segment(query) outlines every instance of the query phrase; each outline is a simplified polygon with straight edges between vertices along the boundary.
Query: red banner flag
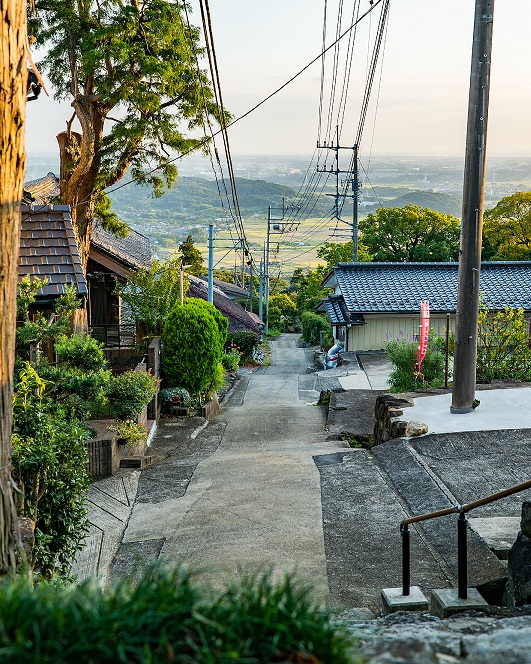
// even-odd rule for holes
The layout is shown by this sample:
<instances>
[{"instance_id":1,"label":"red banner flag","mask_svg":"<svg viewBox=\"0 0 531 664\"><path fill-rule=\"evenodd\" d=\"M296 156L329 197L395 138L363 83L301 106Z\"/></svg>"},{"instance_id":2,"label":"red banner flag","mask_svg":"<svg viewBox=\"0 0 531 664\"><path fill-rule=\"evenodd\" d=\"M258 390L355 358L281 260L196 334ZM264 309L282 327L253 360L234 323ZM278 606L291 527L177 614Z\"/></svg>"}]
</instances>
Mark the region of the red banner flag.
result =
<instances>
[{"instance_id":1,"label":"red banner flag","mask_svg":"<svg viewBox=\"0 0 531 664\"><path fill-rule=\"evenodd\" d=\"M429 302L421 302L420 316L421 316L420 326L419 347L417 351L417 370L420 374L421 365L427 351L429 333L430 323L430 315Z\"/></svg>"}]
</instances>

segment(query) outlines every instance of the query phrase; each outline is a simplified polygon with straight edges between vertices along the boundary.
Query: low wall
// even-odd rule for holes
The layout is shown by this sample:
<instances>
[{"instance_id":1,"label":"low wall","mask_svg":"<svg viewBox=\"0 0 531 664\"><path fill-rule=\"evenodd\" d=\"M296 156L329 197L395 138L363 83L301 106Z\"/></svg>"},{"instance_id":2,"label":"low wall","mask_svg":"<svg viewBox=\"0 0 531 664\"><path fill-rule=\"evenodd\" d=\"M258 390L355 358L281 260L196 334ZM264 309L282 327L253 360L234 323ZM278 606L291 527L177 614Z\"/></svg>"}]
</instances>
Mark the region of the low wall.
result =
<instances>
[{"instance_id":1,"label":"low wall","mask_svg":"<svg viewBox=\"0 0 531 664\"><path fill-rule=\"evenodd\" d=\"M404 409L414 406L412 397L401 395L384 394L377 397L375 407L375 415L374 438L375 444L379 444L395 438L418 436L428 432L428 425L414 421L410 421L403 419L404 413Z\"/></svg>"},{"instance_id":2,"label":"low wall","mask_svg":"<svg viewBox=\"0 0 531 664\"><path fill-rule=\"evenodd\" d=\"M91 476L95 478L100 477L109 476L115 473L119 467L122 454L121 447L116 443L116 434L108 430L108 426L115 420L94 420L87 422L87 426L95 431L95 436L84 443L89 455L88 468Z\"/></svg>"}]
</instances>

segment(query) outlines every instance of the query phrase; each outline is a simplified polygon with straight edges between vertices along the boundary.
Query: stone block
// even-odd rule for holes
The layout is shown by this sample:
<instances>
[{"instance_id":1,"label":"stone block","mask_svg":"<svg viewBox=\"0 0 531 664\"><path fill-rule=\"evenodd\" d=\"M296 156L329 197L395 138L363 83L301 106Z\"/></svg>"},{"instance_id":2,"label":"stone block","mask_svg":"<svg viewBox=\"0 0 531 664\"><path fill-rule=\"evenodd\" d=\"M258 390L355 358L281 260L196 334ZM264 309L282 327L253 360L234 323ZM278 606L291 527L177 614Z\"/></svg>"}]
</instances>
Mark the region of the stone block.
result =
<instances>
[{"instance_id":1,"label":"stone block","mask_svg":"<svg viewBox=\"0 0 531 664\"><path fill-rule=\"evenodd\" d=\"M144 468L153 464L153 459L151 455L147 455L143 456L135 456L125 457L121 459L120 464L120 468Z\"/></svg>"},{"instance_id":2,"label":"stone block","mask_svg":"<svg viewBox=\"0 0 531 664\"><path fill-rule=\"evenodd\" d=\"M406 424L405 435L407 437L411 437L420 436L428 433L428 425L420 422L415 421L411 421Z\"/></svg>"},{"instance_id":3,"label":"stone block","mask_svg":"<svg viewBox=\"0 0 531 664\"><path fill-rule=\"evenodd\" d=\"M509 602L510 606L520 606L531 603L531 539L520 532L515 542L509 551L508 556L508 563L509 581L507 586Z\"/></svg>"},{"instance_id":4,"label":"stone block","mask_svg":"<svg viewBox=\"0 0 531 664\"><path fill-rule=\"evenodd\" d=\"M531 539L531 501L525 501L522 505L522 514L521 518L520 529L527 538Z\"/></svg>"},{"instance_id":5,"label":"stone block","mask_svg":"<svg viewBox=\"0 0 531 664\"><path fill-rule=\"evenodd\" d=\"M429 606L427 599L418 586L411 586L409 595L402 595L402 588L386 588L381 591L381 595L382 609L384 614L393 613L399 611L428 611Z\"/></svg>"},{"instance_id":6,"label":"stone block","mask_svg":"<svg viewBox=\"0 0 531 664\"><path fill-rule=\"evenodd\" d=\"M447 618L453 615L464 611L475 610L479 611L489 606L486 601L475 588L467 588L467 599L458 598L458 589L437 589L432 591L431 612L436 616L440 618Z\"/></svg>"}]
</instances>

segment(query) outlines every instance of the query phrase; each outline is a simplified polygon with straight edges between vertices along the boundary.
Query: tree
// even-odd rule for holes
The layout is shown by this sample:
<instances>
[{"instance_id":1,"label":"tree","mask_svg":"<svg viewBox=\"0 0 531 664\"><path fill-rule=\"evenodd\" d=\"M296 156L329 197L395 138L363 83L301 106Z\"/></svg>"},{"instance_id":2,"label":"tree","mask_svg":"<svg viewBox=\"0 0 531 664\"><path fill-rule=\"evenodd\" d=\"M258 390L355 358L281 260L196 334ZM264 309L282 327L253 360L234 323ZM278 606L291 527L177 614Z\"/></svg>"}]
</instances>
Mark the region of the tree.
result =
<instances>
[{"instance_id":1,"label":"tree","mask_svg":"<svg viewBox=\"0 0 531 664\"><path fill-rule=\"evenodd\" d=\"M0 309L2 313L0 317L0 575L14 573L16 564L15 556L14 523L16 517L12 493L11 470L11 450L13 383L15 347L17 263L19 247L20 207L22 199L25 168L25 148L24 141L27 74L25 45L27 40L26 13L26 2L22 0L0 0L0 42L2 46L0 64Z\"/></svg>"},{"instance_id":2,"label":"tree","mask_svg":"<svg viewBox=\"0 0 531 664\"><path fill-rule=\"evenodd\" d=\"M306 274L302 269L298 268L294 271L290 284L288 294L295 293L295 299L299 316L304 311L313 311L316 306L320 303L322 299L327 297L331 290L322 287L321 283L330 270L323 265L319 265L314 269L310 269Z\"/></svg>"},{"instance_id":3,"label":"tree","mask_svg":"<svg viewBox=\"0 0 531 664\"><path fill-rule=\"evenodd\" d=\"M317 257L325 260L327 269L332 269L334 265L340 262L352 262L352 241L342 243L324 242L317 250ZM360 239L358 243L358 261L363 262L368 262L372 259L367 248Z\"/></svg>"},{"instance_id":4,"label":"tree","mask_svg":"<svg viewBox=\"0 0 531 664\"><path fill-rule=\"evenodd\" d=\"M117 284L115 291L129 306L137 325L141 326L143 334L147 337L161 336L165 322L171 310L180 297L180 271L178 261L174 259L166 262L153 260L150 269L139 269L133 272L124 284ZM187 290L186 283L183 288Z\"/></svg>"},{"instance_id":5,"label":"tree","mask_svg":"<svg viewBox=\"0 0 531 664\"><path fill-rule=\"evenodd\" d=\"M181 129L183 125L192 131L202 130L207 117L228 119L215 104L205 71L198 70L197 57L203 52L199 46L199 30L187 24L187 4L163 0L100 1L50 0L37 5L37 14L31 25L39 46L49 48L42 63L54 87L56 99L69 99L74 110L65 131L58 135L61 162L60 183L62 201L71 206L74 226L84 264L88 256L93 220L97 213L116 231L116 220L110 213L104 190L122 179L128 170L139 183L152 186L156 195L176 180L177 170L171 158L171 151L184 153L204 145L204 139L186 137ZM74 119L79 123L80 132L73 131Z\"/></svg>"},{"instance_id":6,"label":"tree","mask_svg":"<svg viewBox=\"0 0 531 664\"><path fill-rule=\"evenodd\" d=\"M518 192L500 200L493 209L485 211L483 228L484 240L484 253L490 260L529 260L531 256L531 192Z\"/></svg>"},{"instance_id":7,"label":"tree","mask_svg":"<svg viewBox=\"0 0 531 664\"><path fill-rule=\"evenodd\" d=\"M381 208L360 222L360 227L363 237L363 241L374 261L393 262L431 262L457 260L459 255L460 221L456 217L413 205L408 205L401 208Z\"/></svg>"},{"instance_id":8,"label":"tree","mask_svg":"<svg viewBox=\"0 0 531 664\"><path fill-rule=\"evenodd\" d=\"M178 252L180 254L183 265L189 266L187 269L188 272L199 277L203 269L203 258L200 251L195 247L193 239L191 235L188 235L187 239L179 245Z\"/></svg>"}]
</instances>

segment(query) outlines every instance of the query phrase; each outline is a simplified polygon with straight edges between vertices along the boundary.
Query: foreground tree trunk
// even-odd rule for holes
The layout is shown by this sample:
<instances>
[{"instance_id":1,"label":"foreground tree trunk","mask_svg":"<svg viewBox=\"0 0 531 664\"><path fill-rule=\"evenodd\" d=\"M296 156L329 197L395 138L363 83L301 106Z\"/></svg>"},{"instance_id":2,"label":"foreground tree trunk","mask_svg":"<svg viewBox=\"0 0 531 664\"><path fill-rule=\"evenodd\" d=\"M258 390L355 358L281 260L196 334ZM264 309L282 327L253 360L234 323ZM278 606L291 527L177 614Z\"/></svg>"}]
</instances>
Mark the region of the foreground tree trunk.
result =
<instances>
[{"instance_id":1,"label":"foreground tree trunk","mask_svg":"<svg viewBox=\"0 0 531 664\"><path fill-rule=\"evenodd\" d=\"M20 209L23 192L25 168L25 148L24 143L27 70L25 48L27 36L25 0L0 0L0 42L2 46L0 53L0 546L0 574L13 573L15 569L15 537L14 524L16 517L12 493L11 474L11 441L12 419L13 381L15 346L16 295L20 226Z\"/></svg>"}]
</instances>

